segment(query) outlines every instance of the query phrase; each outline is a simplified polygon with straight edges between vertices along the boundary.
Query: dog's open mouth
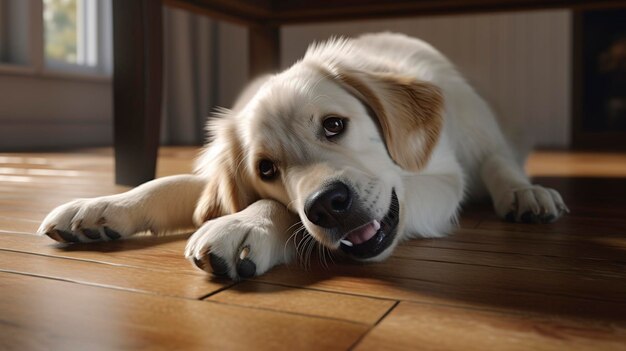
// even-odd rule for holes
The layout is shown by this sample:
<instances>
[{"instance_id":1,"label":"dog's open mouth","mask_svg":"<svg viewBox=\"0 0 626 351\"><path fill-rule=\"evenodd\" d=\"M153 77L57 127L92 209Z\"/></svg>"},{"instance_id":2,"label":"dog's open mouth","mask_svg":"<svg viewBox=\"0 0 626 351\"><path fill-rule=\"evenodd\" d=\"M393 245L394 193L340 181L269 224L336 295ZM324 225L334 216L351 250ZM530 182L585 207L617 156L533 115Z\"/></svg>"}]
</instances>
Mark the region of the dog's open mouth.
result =
<instances>
[{"instance_id":1,"label":"dog's open mouth","mask_svg":"<svg viewBox=\"0 0 626 351\"><path fill-rule=\"evenodd\" d=\"M356 258L361 259L365 259L377 256L390 246L396 234L396 230L399 222L399 205L397 195L393 189L391 203L387 213L381 221L374 220L347 233L340 241L340 246L343 251Z\"/></svg>"}]
</instances>

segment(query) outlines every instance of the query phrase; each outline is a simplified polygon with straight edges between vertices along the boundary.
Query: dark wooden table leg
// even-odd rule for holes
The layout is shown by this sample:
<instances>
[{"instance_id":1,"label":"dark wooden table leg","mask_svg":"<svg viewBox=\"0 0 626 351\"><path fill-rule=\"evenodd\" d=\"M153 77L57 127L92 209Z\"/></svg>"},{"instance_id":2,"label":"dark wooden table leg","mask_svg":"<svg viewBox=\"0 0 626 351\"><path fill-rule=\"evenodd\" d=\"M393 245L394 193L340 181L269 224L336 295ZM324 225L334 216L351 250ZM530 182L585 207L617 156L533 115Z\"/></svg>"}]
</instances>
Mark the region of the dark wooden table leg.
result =
<instances>
[{"instance_id":1,"label":"dark wooden table leg","mask_svg":"<svg viewBox=\"0 0 626 351\"><path fill-rule=\"evenodd\" d=\"M279 69L280 63L280 29L278 26L266 25L249 26L248 32L249 64L249 77L254 78L261 74L275 72Z\"/></svg>"},{"instance_id":2,"label":"dark wooden table leg","mask_svg":"<svg viewBox=\"0 0 626 351\"><path fill-rule=\"evenodd\" d=\"M135 186L154 178L155 174L160 131L162 94L162 0L113 0L114 80L113 86L114 110L114 135L116 184Z\"/></svg>"}]
</instances>

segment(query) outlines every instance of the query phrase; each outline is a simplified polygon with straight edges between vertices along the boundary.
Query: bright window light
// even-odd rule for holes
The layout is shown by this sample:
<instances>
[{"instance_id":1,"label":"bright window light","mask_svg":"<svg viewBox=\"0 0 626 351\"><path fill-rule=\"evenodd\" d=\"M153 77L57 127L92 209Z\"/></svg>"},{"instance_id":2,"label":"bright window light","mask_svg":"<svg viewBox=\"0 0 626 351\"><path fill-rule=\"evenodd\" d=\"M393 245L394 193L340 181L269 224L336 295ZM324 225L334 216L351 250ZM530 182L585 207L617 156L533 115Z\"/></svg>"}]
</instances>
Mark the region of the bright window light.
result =
<instances>
[{"instance_id":1,"label":"bright window light","mask_svg":"<svg viewBox=\"0 0 626 351\"><path fill-rule=\"evenodd\" d=\"M43 0L44 8L43 16L44 20L45 54L47 65L54 67L64 67L66 64L93 67L98 66L98 31L97 0Z\"/></svg>"}]
</instances>

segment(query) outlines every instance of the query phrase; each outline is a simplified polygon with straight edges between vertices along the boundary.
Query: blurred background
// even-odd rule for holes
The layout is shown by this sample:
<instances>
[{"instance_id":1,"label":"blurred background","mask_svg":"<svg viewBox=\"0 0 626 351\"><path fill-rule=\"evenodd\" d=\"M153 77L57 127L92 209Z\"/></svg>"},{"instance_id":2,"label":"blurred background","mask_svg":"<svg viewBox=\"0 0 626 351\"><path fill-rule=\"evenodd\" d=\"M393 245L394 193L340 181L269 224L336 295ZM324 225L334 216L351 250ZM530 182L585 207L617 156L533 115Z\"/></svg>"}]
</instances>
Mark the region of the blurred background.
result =
<instances>
[{"instance_id":1,"label":"blurred background","mask_svg":"<svg viewBox=\"0 0 626 351\"><path fill-rule=\"evenodd\" d=\"M626 131L626 51L625 12L613 11L616 24L607 29L606 13L583 21L590 29L580 29L584 14L564 9L498 13L450 15L395 19L281 26L281 66L286 67L302 56L309 43L336 35L354 36L364 32L383 31L402 32L428 41L450 58L494 109L501 120L531 138L535 147L563 149L583 146L573 135L587 132L582 129ZM0 0L0 151L56 149L112 145L112 32L110 0ZM196 145L202 142L204 121L215 106L230 106L248 79L247 31L245 27L218 21L182 10L164 7L164 80L162 141L163 145ZM582 76L595 73L600 78L587 78L587 82L597 84L592 90L595 96L585 97L586 92L573 89ZM582 110L596 122L573 123L577 110ZM586 59L590 73L575 66ZM591 101L583 107L578 101L584 97ZM605 148L623 148L623 145L604 145ZM592 47L582 44L586 40L596 44ZM588 47L592 54L580 51ZM606 72L613 72L609 79Z\"/></svg>"}]
</instances>

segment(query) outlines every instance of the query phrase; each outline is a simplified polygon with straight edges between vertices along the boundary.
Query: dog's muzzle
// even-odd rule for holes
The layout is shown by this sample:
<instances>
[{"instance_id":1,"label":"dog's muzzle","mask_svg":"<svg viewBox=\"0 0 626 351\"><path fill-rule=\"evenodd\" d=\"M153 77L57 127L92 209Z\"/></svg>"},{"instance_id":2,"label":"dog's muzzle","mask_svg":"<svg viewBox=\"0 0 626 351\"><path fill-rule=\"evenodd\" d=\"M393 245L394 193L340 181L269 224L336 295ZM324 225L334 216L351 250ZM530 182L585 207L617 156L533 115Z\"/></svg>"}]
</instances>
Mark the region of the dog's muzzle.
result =
<instances>
[{"instance_id":1,"label":"dog's muzzle","mask_svg":"<svg viewBox=\"0 0 626 351\"><path fill-rule=\"evenodd\" d=\"M341 249L354 258L361 259L368 259L379 255L392 244L397 233L397 229L399 221L399 202L394 189L393 191L390 206L386 215L380 221L374 220L349 232L341 240Z\"/></svg>"},{"instance_id":2,"label":"dog's muzzle","mask_svg":"<svg viewBox=\"0 0 626 351\"><path fill-rule=\"evenodd\" d=\"M347 184L337 181L324 186L318 191L310 196L305 203L305 213L308 219L314 224L330 231L335 231L343 229L346 225L350 225L353 209L353 192Z\"/></svg>"},{"instance_id":3,"label":"dog's muzzle","mask_svg":"<svg viewBox=\"0 0 626 351\"><path fill-rule=\"evenodd\" d=\"M396 233L399 220L399 202L394 189L393 191L390 205L386 215L381 219L373 219L363 224L364 219L372 216L359 207L350 187L344 183L338 181L326 185L307 199L304 210L306 217L314 224L325 229L330 241L340 244L341 249L352 257L358 259L366 259L374 257L380 254L392 244Z\"/></svg>"}]
</instances>

